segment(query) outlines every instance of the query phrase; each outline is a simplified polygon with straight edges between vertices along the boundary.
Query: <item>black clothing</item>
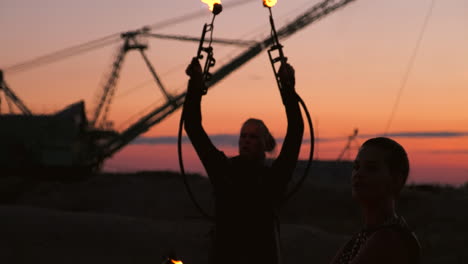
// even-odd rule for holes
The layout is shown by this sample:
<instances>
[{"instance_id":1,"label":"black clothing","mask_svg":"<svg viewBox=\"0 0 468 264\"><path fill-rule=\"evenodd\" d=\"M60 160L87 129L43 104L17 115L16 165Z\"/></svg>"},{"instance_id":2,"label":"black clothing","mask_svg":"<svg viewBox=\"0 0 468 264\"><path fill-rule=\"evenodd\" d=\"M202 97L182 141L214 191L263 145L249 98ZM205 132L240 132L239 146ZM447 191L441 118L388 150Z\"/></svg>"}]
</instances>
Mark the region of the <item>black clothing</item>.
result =
<instances>
[{"instance_id":1,"label":"black clothing","mask_svg":"<svg viewBox=\"0 0 468 264\"><path fill-rule=\"evenodd\" d=\"M280 154L270 167L260 162L248 160L239 156L228 158L212 144L201 124L201 113L200 109L202 81L191 79L183 111L186 131L194 147L206 170L214 189L215 197L216 236L215 241L215 262L224 263L262 263L275 264L280 263L279 252L279 225L276 214L279 204L284 197L287 185L292 175L296 165L302 140L303 128L303 122L296 95L293 89L282 93L283 102L286 108L288 123L287 133Z\"/></svg>"}]
</instances>

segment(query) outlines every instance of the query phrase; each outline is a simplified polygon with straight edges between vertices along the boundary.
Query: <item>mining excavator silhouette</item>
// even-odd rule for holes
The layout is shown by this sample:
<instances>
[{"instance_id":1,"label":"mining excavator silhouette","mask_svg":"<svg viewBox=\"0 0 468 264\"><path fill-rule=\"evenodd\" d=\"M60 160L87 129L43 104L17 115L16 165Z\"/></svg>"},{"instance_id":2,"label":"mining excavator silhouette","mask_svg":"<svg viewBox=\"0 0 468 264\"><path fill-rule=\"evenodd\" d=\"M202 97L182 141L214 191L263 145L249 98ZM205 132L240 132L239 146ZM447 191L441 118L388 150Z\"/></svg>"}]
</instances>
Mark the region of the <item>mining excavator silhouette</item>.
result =
<instances>
[{"instance_id":1,"label":"mining excavator silhouette","mask_svg":"<svg viewBox=\"0 0 468 264\"><path fill-rule=\"evenodd\" d=\"M119 48L105 82L101 88L94 107L89 118L86 114L84 101L80 101L66 107L62 110L50 115L40 115L34 114L6 83L8 71L2 72L0 80L0 166L18 174L23 170L27 173L36 173L41 170L54 171L60 173L75 173L79 174L99 171L104 161L113 155L143 133L162 121L182 106L186 95L185 91L174 95L169 93L145 52L149 47L143 40L149 37L199 42L201 38L177 35L156 34L151 32L151 27L144 27L138 30L123 33L113 39L106 38L103 42L89 42L86 46L76 50L77 54L117 41L123 41ZM119 132L112 129L112 122L107 119L112 103L123 62L127 54L133 51L139 53L142 57L154 80L164 96L164 102L141 117L135 122ZM223 39L212 39L213 43L217 43L225 45L235 45L244 49L240 54L214 71L207 85L208 89L220 81L268 48L275 41L272 35L261 41L247 41ZM302 13L296 19L280 28L277 33L278 39L284 39L291 36L300 30L354 1L355 0L344 0L338 1L326 0L312 6ZM8 105L9 113L2 113L2 96ZM40 58L34 61L35 65L42 62L49 63L48 58ZM23 68L28 65L18 65Z\"/></svg>"}]
</instances>

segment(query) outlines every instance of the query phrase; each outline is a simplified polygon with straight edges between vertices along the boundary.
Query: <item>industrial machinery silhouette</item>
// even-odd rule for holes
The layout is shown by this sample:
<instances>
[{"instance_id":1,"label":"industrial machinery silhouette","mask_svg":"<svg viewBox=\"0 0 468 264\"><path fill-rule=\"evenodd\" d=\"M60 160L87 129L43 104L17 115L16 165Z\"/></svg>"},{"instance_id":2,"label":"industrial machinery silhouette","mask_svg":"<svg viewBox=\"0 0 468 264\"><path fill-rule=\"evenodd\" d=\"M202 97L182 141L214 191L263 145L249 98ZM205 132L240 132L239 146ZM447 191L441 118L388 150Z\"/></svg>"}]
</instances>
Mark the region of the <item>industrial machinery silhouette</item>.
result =
<instances>
[{"instance_id":1,"label":"industrial machinery silhouette","mask_svg":"<svg viewBox=\"0 0 468 264\"><path fill-rule=\"evenodd\" d=\"M9 87L4 79L4 76L3 71L0 70L0 114L2 114L1 110L2 102L2 97L1 93L3 93L5 100L7 103L10 113L14 112L13 104L14 105L20 110L22 114L27 115L32 115L32 113L29 109L22 101Z\"/></svg>"},{"instance_id":2,"label":"industrial machinery silhouette","mask_svg":"<svg viewBox=\"0 0 468 264\"><path fill-rule=\"evenodd\" d=\"M21 147L29 151L35 158L29 163L42 167L57 167L62 169L73 168L88 171L94 171L99 169L105 160L113 155L137 137L162 121L182 106L186 95L185 91L172 95L167 90L158 74L145 53L149 45L142 43L141 38L150 37L198 42L199 38L184 36L160 34L153 34L150 27L144 27L138 30L123 33L119 36L124 42L119 49L106 82L99 94L96 106L93 111L89 121L84 113L84 103L80 102L69 107L62 111L50 116L34 116L31 112L8 87L3 79L1 89L7 96L21 110L22 114L15 117L11 115L0 115L0 123L2 128L11 125L10 132L0 131L0 136L4 138L16 138L19 143L22 139L15 135L13 128L19 126L27 127L26 123L32 121L23 117L27 115L32 119L43 119L45 123L66 118L70 118L76 121L68 126L68 138L60 144L54 139L50 139L49 144L45 139L37 138L32 144ZM155 81L162 92L165 100L162 104L140 118L121 132L113 131L109 125L108 115L115 92L122 64L127 53L134 50L139 51ZM276 41L272 35L261 41L245 41L222 39L212 39L214 43L244 47L245 51L216 70L206 84L207 89L213 86L217 83L271 46ZM355 0L324 0L308 9L291 22L280 28L277 32L278 39L285 39L318 20L354 1ZM84 48L77 50L81 51L116 41L114 39L106 37L102 43L97 41ZM0 153L0 160L7 160L8 153ZM32 149L46 146L50 147L37 152ZM38 125L36 126L46 129L47 125ZM47 163L43 161L48 159L56 161ZM25 122L18 123L19 118ZM43 134L55 134L49 132ZM30 127L34 130L39 128Z\"/></svg>"}]
</instances>

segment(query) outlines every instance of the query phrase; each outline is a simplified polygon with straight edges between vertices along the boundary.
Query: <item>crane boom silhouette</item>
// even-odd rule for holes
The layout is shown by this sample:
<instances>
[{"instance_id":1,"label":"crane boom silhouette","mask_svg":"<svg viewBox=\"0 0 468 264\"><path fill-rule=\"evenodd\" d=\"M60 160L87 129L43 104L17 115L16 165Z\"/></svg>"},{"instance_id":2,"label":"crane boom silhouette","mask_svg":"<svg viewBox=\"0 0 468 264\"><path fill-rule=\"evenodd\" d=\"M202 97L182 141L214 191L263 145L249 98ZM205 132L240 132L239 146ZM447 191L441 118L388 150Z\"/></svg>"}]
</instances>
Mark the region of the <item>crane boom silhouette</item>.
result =
<instances>
[{"instance_id":1,"label":"crane boom silhouette","mask_svg":"<svg viewBox=\"0 0 468 264\"><path fill-rule=\"evenodd\" d=\"M183 92L175 96L167 97L165 103L139 119L139 120L116 136L103 143L98 149L98 153L94 155L92 162L100 163L105 159L111 156L138 136L147 131L154 125L163 120L182 106L187 92ZM356 0L325 0L315 5L308 9L291 22L279 29L277 33L279 39L286 39L300 30ZM258 55L274 43L274 37L270 36L259 42L251 46L245 51L230 61L214 72L210 81L206 83L207 88L210 88L233 72Z\"/></svg>"},{"instance_id":2,"label":"crane boom silhouette","mask_svg":"<svg viewBox=\"0 0 468 264\"><path fill-rule=\"evenodd\" d=\"M24 103L9 87L4 79L3 71L1 69L0 72L0 92L4 92L6 100L10 108L10 111L13 112L11 102L25 115L32 115L31 111ZM0 98L0 115L1 113L1 96Z\"/></svg>"}]
</instances>

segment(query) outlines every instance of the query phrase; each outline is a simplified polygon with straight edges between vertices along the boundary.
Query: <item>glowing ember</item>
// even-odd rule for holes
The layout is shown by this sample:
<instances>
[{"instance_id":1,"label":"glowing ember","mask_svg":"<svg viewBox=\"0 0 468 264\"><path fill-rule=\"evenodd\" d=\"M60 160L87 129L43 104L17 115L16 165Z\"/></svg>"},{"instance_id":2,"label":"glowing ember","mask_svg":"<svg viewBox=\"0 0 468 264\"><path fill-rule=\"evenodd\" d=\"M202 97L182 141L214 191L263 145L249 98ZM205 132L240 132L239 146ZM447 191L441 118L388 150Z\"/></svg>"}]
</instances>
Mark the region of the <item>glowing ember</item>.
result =
<instances>
[{"instance_id":1,"label":"glowing ember","mask_svg":"<svg viewBox=\"0 0 468 264\"><path fill-rule=\"evenodd\" d=\"M263 3L265 7L273 7L275 4L276 6L277 0L263 0Z\"/></svg>"},{"instance_id":2,"label":"glowing ember","mask_svg":"<svg viewBox=\"0 0 468 264\"><path fill-rule=\"evenodd\" d=\"M213 8L214 4L221 4L221 0L201 0L202 2L207 4L209 8L210 11L213 11Z\"/></svg>"},{"instance_id":3,"label":"glowing ember","mask_svg":"<svg viewBox=\"0 0 468 264\"><path fill-rule=\"evenodd\" d=\"M183 262L181 261L171 259L171 262L174 264L183 264Z\"/></svg>"}]
</instances>

